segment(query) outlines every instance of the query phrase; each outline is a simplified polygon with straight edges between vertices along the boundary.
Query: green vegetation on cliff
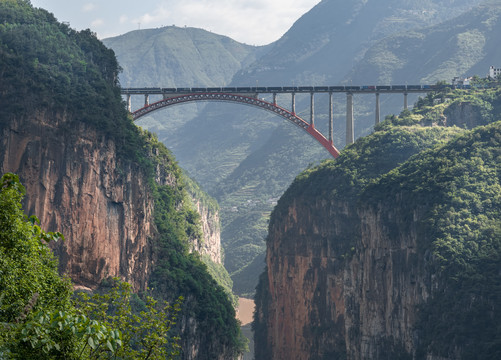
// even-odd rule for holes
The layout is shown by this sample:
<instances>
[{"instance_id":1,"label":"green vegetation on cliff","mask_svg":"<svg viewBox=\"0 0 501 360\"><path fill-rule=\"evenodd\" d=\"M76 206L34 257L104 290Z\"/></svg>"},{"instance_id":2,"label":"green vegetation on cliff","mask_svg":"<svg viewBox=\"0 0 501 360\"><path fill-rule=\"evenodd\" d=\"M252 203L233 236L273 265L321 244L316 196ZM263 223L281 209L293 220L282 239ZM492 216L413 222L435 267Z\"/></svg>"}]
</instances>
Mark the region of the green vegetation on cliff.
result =
<instances>
[{"instance_id":1,"label":"green vegetation on cliff","mask_svg":"<svg viewBox=\"0 0 501 360\"><path fill-rule=\"evenodd\" d=\"M15 174L7 173L0 180L0 359L99 359L106 358L143 359L146 355L153 359L173 359L179 351L179 338L171 331L179 311L179 302L173 307L166 304L160 308L152 297L146 297L139 315L132 312L130 285L120 282L104 295L97 294L91 297L85 294L72 298L71 280L58 276L57 261L47 245L48 241L56 241L63 236L59 233L46 233L38 226L36 217L27 218L22 209L21 202L25 194L25 189Z\"/></svg>"},{"instance_id":2,"label":"green vegetation on cliff","mask_svg":"<svg viewBox=\"0 0 501 360\"><path fill-rule=\"evenodd\" d=\"M8 127L11 120L29 117L36 113L46 113L46 119L56 125L62 139L78 137L79 124L84 123L93 127L104 137L114 141L119 155L123 161L137 163L148 179L155 201L154 221L159 235L153 240L153 272L150 281L154 288L151 292L159 299L174 301L182 295L185 300L182 304L180 316L186 324L177 326L182 345L195 344L206 347L203 354L208 358L216 358L222 353L239 354L243 346L234 310L225 290L214 281L207 271L207 267L197 254L189 254L188 241L195 238L202 239L199 216L194 209L184 183L182 173L171 153L151 134L136 127L128 116L117 85L118 74L120 69L112 51L108 49L88 30L78 32L56 21L53 15L41 9L34 9L27 0L6 0L0 2L0 122L0 128ZM19 296L18 304L22 307L28 305L31 294ZM191 329L187 324L196 320L195 329ZM162 174L166 175L167 179L156 179ZM54 279L54 291L59 288ZM207 200L207 204L215 208L214 204ZM30 280L26 280L26 286L30 286ZM60 291L62 297L68 291ZM52 281L48 276L44 281ZM187 330L193 333L180 333Z\"/></svg>"},{"instance_id":3,"label":"green vegetation on cliff","mask_svg":"<svg viewBox=\"0 0 501 360\"><path fill-rule=\"evenodd\" d=\"M49 248L42 241L46 236L37 224L34 218L28 219L22 210L21 203L25 193L24 187L20 184L17 176L13 174L5 174L0 181L0 327L0 358L6 358L12 353L17 353L23 356L33 355L38 351L37 346L42 345L38 343L31 347L23 342L22 328L16 324L25 324L33 319L33 314L48 313L64 310L70 306L71 285L68 279L60 278L57 272L57 262Z\"/></svg>"},{"instance_id":4,"label":"green vegetation on cliff","mask_svg":"<svg viewBox=\"0 0 501 360\"><path fill-rule=\"evenodd\" d=\"M324 201L345 206L347 229L339 227L329 246L339 255L339 260L349 260L361 250L361 213L370 208L372 214L378 214L376 227L386 234L397 249L401 240L411 235L409 228L416 229L419 256L425 273L426 301L413 310L417 319L415 326L416 342L411 354L389 341L385 350L387 354L398 354L405 358L425 359L429 356L464 359L488 359L501 357L501 340L499 326L501 319L501 284L499 273L501 264L501 88L483 90L438 92L419 100L412 111L404 111L398 116L390 116L378 126L373 134L360 139L345 149L336 161L327 161L300 174L278 203L271 217L270 230L288 216L289 207L315 207L315 202ZM256 293L257 315L254 321L256 348L264 359L268 355L265 320L269 299L267 277L263 275ZM475 127L472 131L454 126ZM385 216L389 208L392 215ZM360 329L350 329L354 334Z\"/></svg>"},{"instance_id":5,"label":"green vegetation on cliff","mask_svg":"<svg viewBox=\"0 0 501 360\"><path fill-rule=\"evenodd\" d=\"M150 284L156 293L165 298L182 295L186 298L183 309L187 314L194 315L198 322L197 326L211 333L204 336L214 339L213 343L217 343L221 348L212 348L213 356L224 352L224 348L229 349L234 349L234 357L243 350L245 345L235 317L235 310L229 299L229 294L216 281L209 273L206 265L197 253L189 253L189 240L195 238L201 238L200 226L197 221L199 217L198 213L189 206L189 200L183 186L155 186L155 224L159 233L159 241L157 245L156 255L158 259L150 280Z\"/></svg>"},{"instance_id":6,"label":"green vegetation on cliff","mask_svg":"<svg viewBox=\"0 0 501 360\"><path fill-rule=\"evenodd\" d=\"M120 95L118 84L118 74L120 69L112 50L108 49L88 30L77 32L65 24L59 23L53 15L42 9L34 9L29 1L17 0L0 1L0 101L2 105L0 109L0 126L4 125L7 119L21 117L34 111L63 115L68 122L59 124L62 131L74 127L79 122L84 122L93 126L107 136L115 140L119 153L136 161L141 144L138 129L127 117L127 113Z\"/></svg>"},{"instance_id":7,"label":"green vegetation on cliff","mask_svg":"<svg viewBox=\"0 0 501 360\"><path fill-rule=\"evenodd\" d=\"M485 127L481 127L454 140L439 148L424 152L382 178L379 183L366 189L363 198L376 206L394 200L394 194L400 194L403 200L399 204L399 211L410 218L415 210L424 208L426 212L420 223L419 245L422 252L430 252L429 271L437 276L436 285L441 291L433 292L430 301L421 307L418 328L420 339L419 355L423 357L430 352L443 357L453 357L460 348L461 359L490 359L501 357L501 340L499 329L501 318L501 285L499 274L501 261L501 121Z\"/></svg>"}]
</instances>

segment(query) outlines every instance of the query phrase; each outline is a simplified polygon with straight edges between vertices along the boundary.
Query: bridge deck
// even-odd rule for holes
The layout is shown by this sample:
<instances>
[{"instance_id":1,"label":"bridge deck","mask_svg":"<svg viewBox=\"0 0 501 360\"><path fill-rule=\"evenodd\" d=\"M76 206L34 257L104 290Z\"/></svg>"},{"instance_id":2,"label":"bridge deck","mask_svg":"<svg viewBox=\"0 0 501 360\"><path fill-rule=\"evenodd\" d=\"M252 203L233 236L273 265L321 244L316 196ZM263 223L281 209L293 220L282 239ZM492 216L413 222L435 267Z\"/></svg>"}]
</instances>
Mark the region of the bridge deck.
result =
<instances>
[{"instance_id":1,"label":"bridge deck","mask_svg":"<svg viewBox=\"0 0 501 360\"><path fill-rule=\"evenodd\" d=\"M157 88L153 87L135 88L122 88L121 93L125 95L136 95L143 94L152 95L156 94L163 95L178 95L202 93L222 93L257 94L271 93L269 94L288 93L292 94L299 93L392 93L421 93L435 91L446 88L452 88L452 85L363 85L359 86L349 85L344 86L318 86L264 87L202 87L180 88Z\"/></svg>"}]
</instances>

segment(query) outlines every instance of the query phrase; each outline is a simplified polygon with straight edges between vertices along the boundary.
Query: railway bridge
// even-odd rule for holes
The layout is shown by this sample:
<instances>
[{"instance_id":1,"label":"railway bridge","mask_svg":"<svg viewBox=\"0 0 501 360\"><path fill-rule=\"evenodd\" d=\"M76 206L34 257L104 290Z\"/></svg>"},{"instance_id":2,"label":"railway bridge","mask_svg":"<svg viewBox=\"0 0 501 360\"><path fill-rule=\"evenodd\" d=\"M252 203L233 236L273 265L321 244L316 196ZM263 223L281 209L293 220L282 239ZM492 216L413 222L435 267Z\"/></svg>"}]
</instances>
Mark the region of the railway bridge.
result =
<instances>
[{"instance_id":1,"label":"railway bridge","mask_svg":"<svg viewBox=\"0 0 501 360\"><path fill-rule=\"evenodd\" d=\"M284 118L305 131L312 136L335 158L340 153L333 143L333 93L346 93L346 144L354 143L354 114L353 95L358 94L371 94L376 96L375 124L380 123L380 94L403 94L403 108L408 109L408 93L425 93L440 90L451 85L389 85L367 86L350 86L314 86L270 87L212 87L170 88L122 88L120 93L126 97L128 110L136 120L154 111L173 105L197 101L217 101L238 103L263 109ZM329 128L327 136L319 132L315 127L315 119L314 98L317 93L327 93L329 97ZM310 94L310 116L307 121L296 114L296 94L306 94ZM291 98L290 109L277 105L277 94L290 94ZM135 95L144 96L144 107L133 111L130 98ZM150 95L162 95L162 100L150 103ZM272 101L264 100L261 95L271 95Z\"/></svg>"}]
</instances>

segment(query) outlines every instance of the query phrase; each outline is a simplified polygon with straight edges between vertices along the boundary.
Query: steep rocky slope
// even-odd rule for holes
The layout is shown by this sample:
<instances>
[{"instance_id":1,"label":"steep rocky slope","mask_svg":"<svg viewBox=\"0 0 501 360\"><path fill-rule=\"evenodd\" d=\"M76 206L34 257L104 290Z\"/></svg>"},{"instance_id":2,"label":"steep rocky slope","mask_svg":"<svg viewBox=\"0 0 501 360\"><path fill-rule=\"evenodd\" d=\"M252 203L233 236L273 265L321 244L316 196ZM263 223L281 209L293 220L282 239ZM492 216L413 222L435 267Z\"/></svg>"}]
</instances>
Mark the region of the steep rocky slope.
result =
<instances>
[{"instance_id":1,"label":"steep rocky slope","mask_svg":"<svg viewBox=\"0 0 501 360\"><path fill-rule=\"evenodd\" d=\"M272 216L267 243L267 270L262 274L256 296L257 310L254 325L257 357L261 359L414 359L480 359L496 357L501 350L495 325L501 316L499 305L500 227L499 219L500 199L499 156L500 122L454 137L464 131L457 128L402 126L424 118L410 114L390 123L390 118L378 131L347 148L337 162L327 162L300 175L280 200ZM429 105L428 110L432 113L439 105ZM493 103L499 105L499 91ZM421 153L406 161L409 155Z\"/></svg>"},{"instance_id":2,"label":"steep rocky slope","mask_svg":"<svg viewBox=\"0 0 501 360\"><path fill-rule=\"evenodd\" d=\"M350 1L336 0L323 0L302 17L276 42L271 50L253 64L239 72L234 80L238 82L256 80L268 86L275 86L279 83L290 87L292 80L297 85L308 85L314 83L324 85L337 84L358 61L373 43L387 36L408 30L437 24L452 18L470 9L482 1L453 0L448 2L429 0L418 1L406 0L402 1L394 0L373 1L359 0Z\"/></svg>"},{"instance_id":3,"label":"steep rocky slope","mask_svg":"<svg viewBox=\"0 0 501 360\"><path fill-rule=\"evenodd\" d=\"M2 105L0 112L0 172L17 172L27 189L25 206L28 213L37 215L45 229L61 231L67 239L53 246L60 259L61 271L70 276L77 286L95 289L108 277L115 276L130 282L138 293L150 286L157 299L171 301L184 296L178 330L181 339L183 359L233 359L242 349L234 310L226 292L211 277L196 250L207 249L207 255L220 262L220 248L211 249L210 244L218 242L217 210L197 195L196 206L190 199L182 172L171 154L152 134L144 132L133 124L124 107L117 84L118 64L112 51L104 47L90 31L77 32L56 21L52 15L41 9L33 9L29 2L21 0L0 1L0 101Z\"/></svg>"},{"instance_id":4,"label":"steep rocky slope","mask_svg":"<svg viewBox=\"0 0 501 360\"><path fill-rule=\"evenodd\" d=\"M154 202L148 186L148 179L139 165L117 159L115 143L99 134L95 129L85 124L80 124L77 132L61 132L60 127L70 119L58 114L40 112L3 123L2 140L0 147L1 159L1 173L12 172L19 174L27 189L26 209L29 214L39 214L43 226L52 230L59 229L68 240L58 245L57 250L60 260L61 270L69 275L77 285L95 288L105 277L118 276L132 283L136 290L147 288L153 257L151 243L148 239L155 236L153 221ZM158 177L164 184L175 185L175 177L162 177L169 174L163 173Z\"/></svg>"}]
</instances>

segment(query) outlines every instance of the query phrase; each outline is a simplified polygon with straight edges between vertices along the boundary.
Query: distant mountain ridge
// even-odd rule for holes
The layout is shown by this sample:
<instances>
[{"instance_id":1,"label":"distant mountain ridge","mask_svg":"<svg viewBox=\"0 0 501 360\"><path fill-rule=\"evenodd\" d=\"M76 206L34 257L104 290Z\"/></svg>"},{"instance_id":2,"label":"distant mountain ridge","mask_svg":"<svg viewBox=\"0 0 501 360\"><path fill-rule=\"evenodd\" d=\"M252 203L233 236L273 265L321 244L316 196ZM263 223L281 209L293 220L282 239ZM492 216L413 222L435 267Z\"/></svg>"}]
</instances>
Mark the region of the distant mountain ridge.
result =
<instances>
[{"instance_id":1,"label":"distant mountain ridge","mask_svg":"<svg viewBox=\"0 0 501 360\"><path fill-rule=\"evenodd\" d=\"M120 36L109 38L102 40L106 45L114 50L123 68L120 80L123 87L141 87L145 86L166 87L221 86L230 82L235 72L253 62L267 48L247 45L235 41L228 37L216 34L200 29L188 27L184 28L173 26L168 26L163 28L132 31Z\"/></svg>"},{"instance_id":2,"label":"distant mountain ridge","mask_svg":"<svg viewBox=\"0 0 501 360\"><path fill-rule=\"evenodd\" d=\"M288 86L293 80L297 84L309 84L314 83L336 85L363 55L368 48L377 41L387 36L409 30L437 24L452 18L480 3L481 0L468 1L464 0L439 1L427 0L418 1L406 0L388 0L378 1L356 0L352 1L338 0L323 0L299 19L283 37L276 42L271 50L253 64L236 75L234 83L239 84L252 77L267 86L271 82L285 82Z\"/></svg>"},{"instance_id":3,"label":"distant mountain ridge","mask_svg":"<svg viewBox=\"0 0 501 360\"><path fill-rule=\"evenodd\" d=\"M253 62L263 53L267 51L268 47L264 46L257 47L239 43L227 37L196 28L168 26L155 29L137 30L115 37L104 39L103 43L114 50L123 71L120 75L120 82L123 87L186 87L223 86L229 83L235 73L243 67ZM158 134L160 139L172 146L165 134L170 134L177 128L197 115L206 104L198 103L169 109L168 114L156 114L141 122L141 125ZM133 107L136 109L144 105L144 100L138 97L133 99ZM161 98L151 97L152 102ZM169 121L162 121L166 117Z\"/></svg>"},{"instance_id":4,"label":"distant mountain ridge","mask_svg":"<svg viewBox=\"0 0 501 360\"><path fill-rule=\"evenodd\" d=\"M470 76L474 75L485 76L490 65L501 65L501 51L499 35L501 31L501 0L488 0L464 14L440 24L429 27L392 35L380 41L368 50L359 64L346 78L355 82L390 83L407 81L417 83L431 83L445 79L450 80L456 76Z\"/></svg>"}]
</instances>

